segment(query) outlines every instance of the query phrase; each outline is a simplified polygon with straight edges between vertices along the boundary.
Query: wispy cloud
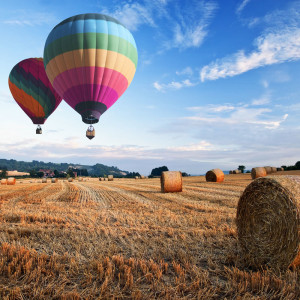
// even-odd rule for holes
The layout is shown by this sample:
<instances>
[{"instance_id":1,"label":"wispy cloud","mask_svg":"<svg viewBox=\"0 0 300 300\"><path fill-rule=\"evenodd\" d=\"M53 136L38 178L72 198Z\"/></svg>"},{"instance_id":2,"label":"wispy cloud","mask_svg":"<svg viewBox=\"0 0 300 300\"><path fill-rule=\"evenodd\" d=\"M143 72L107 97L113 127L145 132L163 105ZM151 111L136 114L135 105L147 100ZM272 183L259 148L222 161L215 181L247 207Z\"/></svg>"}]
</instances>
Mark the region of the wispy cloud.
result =
<instances>
[{"instance_id":1,"label":"wispy cloud","mask_svg":"<svg viewBox=\"0 0 300 300\"><path fill-rule=\"evenodd\" d=\"M203 67L200 73L201 81L210 80L235 76L256 68L277 63L281 63L300 59L300 28L288 28L286 30L274 33L269 33L264 36L260 36L256 41L256 50L248 54L247 55L243 49L234 54L211 63Z\"/></svg>"},{"instance_id":2,"label":"wispy cloud","mask_svg":"<svg viewBox=\"0 0 300 300\"><path fill-rule=\"evenodd\" d=\"M208 27L218 7L215 1L201 0L200 1L196 0L183 1L176 0L172 1L162 0L144 0L139 2L135 1L121 5L112 14L125 25L130 30L135 31L144 25L154 27L158 27L161 20L165 22L163 30L159 31L160 39L160 48L158 52L162 52L174 48L185 49L191 47L199 47L203 42L208 33ZM108 12L103 9L104 14Z\"/></svg>"},{"instance_id":3,"label":"wispy cloud","mask_svg":"<svg viewBox=\"0 0 300 300\"><path fill-rule=\"evenodd\" d=\"M188 67L184 68L184 69L180 71L176 71L176 75L181 76L183 75L192 76L194 72L193 71L191 67Z\"/></svg>"},{"instance_id":4,"label":"wispy cloud","mask_svg":"<svg viewBox=\"0 0 300 300\"><path fill-rule=\"evenodd\" d=\"M182 118L182 119L203 123L211 123L226 124L242 126L244 124L251 124L262 125L266 129L276 129L288 118L288 113L280 117L275 117L268 114L272 113L272 110L268 108L253 108L246 105L242 106L224 105L219 106L207 105L209 106L195 107L190 107L186 109L196 112L196 115ZM255 99L252 103L252 105L262 105L259 101L255 104Z\"/></svg>"},{"instance_id":5,"label":"wispy cloud","mask_svg":"<svg viewBox=\"0 0 300 300\"><path fill-rule=\"evenodd\" d=\"M256 106L263 105L270 103L270 95L271 94L267 93L263 95L259 98L252 100L251 104Z\"/></svg>"},{"instance_id":6,"label":"wispy cloud","mask_svg":"<svg viewBox=\"0 0 300 300\"><path fill-rule=\"evenodd\" d=\"M251 0L242 0L238 5L236 9L236 13L239 14L242 12L242 11Z\"/></svg>"},{"instance_id":7,"label":"wispy cloud","mask_svg":"<svg viewBox=\"0 0 300 300\"><path fill-rule=\"evenodd\" d=\"M192 83L189 79L185 79L185 80L178 82L180 81L173 81L167 84L162 84L158 82L157 81L153 83L153 87L157 90L162 92L168 90L177 90L181 89L185 87L192 87L196 85L198 83Z\"/></svg>"},{"instance_id":8,"label":"wispy cloud","mask_svg":"<svg viewBox=\"0 0 300 300\"><path fill-rule=\"evenodd\" d=\"M8 25L17 26L34 26L46 24L53 24L57 22L57 18L52 14L51 13L37 12L22 10L15 10L10 19L6 19L1 22Z\"/></svg>"},{"instance_id":9,"label":"wispy cloud","mask_svg":"<svg viewBox=\"0 0 300 300\"><path fill-rule=\"evenodd\" d=\"M210 25L211 21L214 16L218 6L214 1L194 1L187 1L188 5L185 5L181 3L175 14L175 17L173 23L173 39L165 43L166 48L177 48L184 49L192 47L200 47L208 33L208 26Z\"/></svg>"},{"instance_id":10,"label":"wispy cloud","mask_svg":"<svg viewBox=\"0 0 300 300\"><path fill-rule=\"evenodd\" d=\"M144 5L137 3L132 3L130 4L128 3L123 6L118 8L117 9L113 14L115 18L116 18L128 28L129 30L134 31L138 30L138 28L142 25L146 24L155 27L155 22L153 18L153 11L152 6L148 5L145 3Z\"/></svg>"}]
</instances>

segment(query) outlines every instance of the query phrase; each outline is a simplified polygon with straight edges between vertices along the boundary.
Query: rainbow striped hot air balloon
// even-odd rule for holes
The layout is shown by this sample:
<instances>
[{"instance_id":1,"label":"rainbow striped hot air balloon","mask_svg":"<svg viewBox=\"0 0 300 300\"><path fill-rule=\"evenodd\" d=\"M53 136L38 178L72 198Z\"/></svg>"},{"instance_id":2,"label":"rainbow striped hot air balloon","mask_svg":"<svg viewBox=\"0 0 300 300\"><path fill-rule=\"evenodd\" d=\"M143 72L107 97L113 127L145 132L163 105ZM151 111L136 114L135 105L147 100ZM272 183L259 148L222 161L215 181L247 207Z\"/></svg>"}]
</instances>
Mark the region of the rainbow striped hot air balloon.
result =
<instances>
[{"instance_id":1,"label":"rainbow striped hot air balloon","mask_svg":"<svg viewBox=\"0 0 300 300\"><path fill-rule=\"evenodd\" d=\"M38 127L36 131L37 135L43 133L39 124L43 124L46 120L54 111L60 103L62 99L52 86L46 74L42 58L30 58L22 61L15 65L11 71L8 78L9 87L13 97L21 108L28 116L32 120L33 124L38 124Z\"/></svg>"},{"instance_id":2,"label":"rainbow striped hot air balloon","mask_svg":"<svg viewBox=\"0 0 300 300\"><path fill-rule=\"evenodd\" d=\"M134 76L137 64L137 48L132 34L119 22L114 18L101 14L90 14L92 13L73 16L63 21L53 28L48 37L45 45L44 54L44 63L46 71L50 81L55 89L68 104L82 116L82 121L88 124L93 124L98 122L101 115L114 104L127 88L131 82ZM94 131L87 131L87 135L90 139L94 137ZM91 125L89 130L94 130Z\"/></svg>"}]
</instances>

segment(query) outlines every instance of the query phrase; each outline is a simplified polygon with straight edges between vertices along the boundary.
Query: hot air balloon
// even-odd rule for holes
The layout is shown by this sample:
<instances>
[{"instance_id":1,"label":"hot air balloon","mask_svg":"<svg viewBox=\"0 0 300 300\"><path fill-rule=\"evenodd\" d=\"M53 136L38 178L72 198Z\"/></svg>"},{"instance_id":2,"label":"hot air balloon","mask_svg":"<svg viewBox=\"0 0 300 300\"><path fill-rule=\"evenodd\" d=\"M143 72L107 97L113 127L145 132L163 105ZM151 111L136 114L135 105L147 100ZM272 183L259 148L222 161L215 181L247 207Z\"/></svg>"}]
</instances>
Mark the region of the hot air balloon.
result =
<instances>
[{"instance_id":1,"label":"hot air balloon","mask_svg":"<svg viewBox=\"0 0 300 300\"><path fill-rule=\"evenodd\" d=\"M92 125L98 122L101 115L114 104L127 88L131 82L134 76L137 64L137 48L132 34L118 21L112 17L101 14L94 14L90 13L73 16L63 21L53 28L46 41L44 52L44 66L49 79L55 89L68 104L81 115L83 122L90 125L87 131L87 137L91 139L95 136L95 131Z\"/></svg>"},{"instance_id":2,"label":"hot air balloon","mask_svg":"<svg viewBox=\"0 0 300 300\"><path fill-rule=\"evenodd\" d=\"M41 134L42 132L40 125L44 123L49 116L53 113L62 100L62 99L52 86L46 74L42 58L30 58L22 61L15 65L11 71L8 78L9 87L13 97L21 108L28 116L32 120L33 124L37 124L36 134Z\"/></svg>"}]
</instances>

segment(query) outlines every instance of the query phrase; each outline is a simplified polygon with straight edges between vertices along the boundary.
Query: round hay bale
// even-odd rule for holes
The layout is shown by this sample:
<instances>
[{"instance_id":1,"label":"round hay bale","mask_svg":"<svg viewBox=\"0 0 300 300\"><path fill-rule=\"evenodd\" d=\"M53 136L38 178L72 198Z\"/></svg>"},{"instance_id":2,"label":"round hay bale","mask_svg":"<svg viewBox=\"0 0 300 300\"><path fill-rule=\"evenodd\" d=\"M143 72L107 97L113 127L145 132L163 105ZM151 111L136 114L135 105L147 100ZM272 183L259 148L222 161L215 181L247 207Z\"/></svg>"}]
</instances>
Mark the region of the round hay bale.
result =
<instances>
[{"instance_id":1,"label":"round hay bale","mask_svg":"<svg viewBox=\"0 0 300 300\"><path fill-rule=\"evenodd\" d=\"M7 185L7 179L1 179L1 185Z\"/></svg>"},{"instance_id":2,"label":"round hay bale","mask_svg":"<svg viewBox=\"0 0 300 300\"><path fill-rule=\"evenodd\" d=\"M73 178L69 177L71 178L68 178L68 182L73 182Z\"/></svg>"},{"instance_id":3,"label":"round hay bale","mask_svg":"<svg viewBox=\"0 0 300 300\"><path fill-rule=\"evenodd\" d=\"M230 169L229 174L233 174L233 171L231 170Z\"/></svg>"},{"instance_id":4,"label":"round hay bale","mask_svg":"<svg viewBox=\"0 0 300 300\"><path fill-rule=\"evenodd\" d=\"M108 175L108 181L113 181L113 175Z\"/></svg>"},{"instance_id":5,"label":"round hay bale","mask_svg":"<svg viewBox=\"0 0 300 300\"><path fill-rule=\"evenodd\" d=\"M259 267L266 265L275 269L285 269L292 264L300 264L300 255L299 251L300 235L300 176L285 176L287 175L273 176L258 178L248 185L239 200L236 219L239 243L245 260L250 266Z\"/></svg>"},{"instance_id":6,"label":"round hay bale","mask_svg":"<svg viewBox=\"0 0 300 300\"><path fill-rule=\"evenodd\" d=\"M84 178L80 177L79 176L78 181L83 181L83 179Z\"/></svg>"},{"instance_id":7,"label":"round hay bale","mask_svg":"<svg viewBox=\"0 0 300 300\"><path fill-rule=\"evenodd\" d=\"M182 192L182 173L179 171L166 171L162 172L160 180L161 182L161 191L165 193L168 192Z\"/></svg>"},{"instance_id":8,"label":"round hay bale","mask_svg":"<svg viewBox=\"0 0 300 300\"><path fill-rule=\"evenodd\" d=\"M17 180L13 177L11 177L7 179L7 185L15 185L16 181Z\"/></svg>"},{"instance_id":9,"label":"round hay bale","mask_svg":"<svg viewBox=\"0 0 300 300\"><path fill-rule=\"evenodd\" d=\"M145 179L145 175L144 177L143 175L139 178L144 179Z\"/></svg>"},{"instance_id":10,"label":"round hay bale","mask_svg":"<svg viewBox=\"0 0 300 300\"><path fill-rule=\"evenodd\" d=\"M104 179L105 178L101 177L100 176L99 181L104 181Z\"/></svg>"},{"instance_id":11,"label":"round hay bale","mask_svg":"<svg viewBox=\"0 0 300 300\"><path fill-rule=\"evenodd\" d=\"M224 180L224 174L222 170L220 169L213 169L209 171L208 171L205 176L206 177L206 181L209 182L223 182Z\"/></svg>"},{"instance_id":12,"label":"round hay bale","mask_svg":"<svg viewBox=\"0 0 300 300\"><path fill-rule=\"evenodd\" d=\"M42 181L42 183L47 183L47 178L43 178Z\"/></svg>"},{"instance_id":13,"label":"round hay bale","mask_svg":"<svg viewBox=\"0 0 300 300\"><path fill-rule=\"evenodd\" d=\"M139 179L139 176L135 176L135 179Z\"/></svg>"},{"instance_id":14,"label":"round hay bale","mask_svg":"<svg viewBox=\"0 0 300 300\"><path fill-rule=\"evenodd\" d=\"M277 172L277 168L275 167L271 167L272 171L272 173L273 173Z\"/></svg>"},{"instance_id":15,"label":"round hay bale","mask_svg":"<svg viewBox=\"0 0 300 300\"><path fill-rule=\"evenodd\" d=\"M252 168L251 173L251 178L254 179L261 177L265 177L267 174L266 169L263 167L255 167L257 168Z\"/></svg>"},{"instance_id":16,"label":"round hay bale","mask_svg":"<svg viewBox=\"0 0 300 300\"><path fill-rule=\"evenodd\" d=\"M267 166L263 167L267 170L266 171L267 174L271 174L272 172L272 168L269 166Z\"/></svg>"},{"instance_id":17,"label":"round hay bale","mask_svg":"<svg viewBox=\"0 0 300 300\"><path fill-rule=\"evenodd\" d=\"M58 181L58 179L56 178L52 178L51 181L51 183L57 183Z\"/></svg>"},{"instance_id":18,"label":"round hay bale","mask_svg":"<svg viewBox=\"0 0 300 300\"><path fill-rule=\"evenodd\" d=\"M233 173L231 174L239 174L240 172L241 171L237 169L232 171Z\"/></svg>"}]
</instances>

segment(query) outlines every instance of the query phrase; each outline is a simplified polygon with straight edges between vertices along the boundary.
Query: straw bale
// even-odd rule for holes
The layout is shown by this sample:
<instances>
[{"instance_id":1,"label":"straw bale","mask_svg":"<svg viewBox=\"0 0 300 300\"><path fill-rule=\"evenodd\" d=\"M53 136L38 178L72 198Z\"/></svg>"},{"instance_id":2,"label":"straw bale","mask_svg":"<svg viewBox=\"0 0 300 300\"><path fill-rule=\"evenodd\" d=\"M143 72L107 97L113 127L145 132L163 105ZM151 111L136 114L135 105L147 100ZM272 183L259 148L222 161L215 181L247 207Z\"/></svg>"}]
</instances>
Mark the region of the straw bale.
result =
<instances>
[{"instance_id":1,"label":"straw bale","mask_svg":"<svg viewBox=\"0 0 300 300\"><path fill-rule=\"evenodd\" d=\"M231 170L230 169L229 174L233 174L233 171Z\"/></svg>"},{"instance_id":2,"label":"straw bale","mask_svg":"<svg viewBox=\"0 0 300 300\"><path fill-rule=\"evenodd\" d=\"M17 180L13 177L9 177L7 180L7 185L15 185L16 181Z\"/></svg>"},{"instance_id":3,"label":"straw bale","mask_svg":"<svg viewBox=\"0 0 300 300\"><path fill-rule=\"evenodd\" d=\"M51 183L57 183L58 181L58 179L56 178L52 178L51 181Z\"/></svg>"},{"instance_id":4,"label":"straw bale","mask_svg":"<svg viewBox=\"0 0 300 300\"><path fill-rule=\"evenodd\" d=\"M99 181L104 181L104 179L105 178L101 177L100 176Z\"/></svg>"},{"instance_id":5,"label":"straw bale","mask_svg":"<svg viewBox=\"0 0 300 300\"><path fill-rule=\"evenodd\" d=\"M135 179L139 179L140 177L139 176L135 176Z\"/></svg>"},{"instance_id":6,"label":"straw bale","mask_svg":"<svg viewBox=\"0 0 300 300\"><path fill-rule=\"evenodd\" d=\"M248 265L256 267L267 266L276 269L285 269L291 264L295 265L300 264L300 255L299 251L300 235L300 176L290 176L284 175L278 176L272 175L266 177L258 178L248 185L239 200L237 211L237 224L238 238L243 256Z\"/></svg>"},{"instance_id":7,"label":"straw bale","mask_svg":"<svg viewBox=\"0 0 300 300\"><path fill-rule=\"evenodd\" d=\"M232 171L233 173L231 174L239 174L240 172L241 171L237 169Z\"/></svg>"},{"instance_id":8,"label":"straw bale","mask_svg":"<svg viewBox=\"0 0 300 300\"><path fill-rule=\"evenodd\" d=\"M166 171L162 172L160 180L161 182L161 191L165 193L168 192L182 192L182 173L178 171Z\"/></svg>"},{"instance_id":9,"label":"straw bale","mask_svg":"<svg viewBox=\"0 0 300 300\"><path fill-rule=\"evenodd\" d=\"M263 167L267 170L266 171L267 175L272 173L272 167L268 166Z\"/></svg>"},{"instance_id":10,"label":"straw bale","mask_svg":"<svg viewBox=\"0 0 300 300\"><path fill-rule=\"evenodd\" d=\"M144 177L143 175L139 178L144 179L145 179L145 175Z\"/></svg>"},{"instance_id":11,"label":"straw bale","mask_svg":"<svg viewBox=\"0 0 300 300\"><path fill-rule=\"evenodd\" d=\"M47 183L47 178L43 178L42 181L42 183Z\"/></svg>"},{"instance_id":12,"label":"straw bale","mask_svg":"<svg viewBox=\"0 0 300 300\"><path fill-rule=\"evenodd\" d=\"M206 181L209 182L223 182L224 180L224 174L222 170L220 169L213 169L207 172L205 178L206 176Z\"/></svg>"},{"instance_id":13,"label":"straw bale","mask_svg":"<svg viewBox=\"0 0 300 300\"><path fill-rule=\"evenodd\" d=\"M108 175L108 181L113 181L113 175Z\"/></svg>"},{"instance_id":14,"label":"straw bale","mask_svg":"<svg viewBox=\"0 0 300 300\"><path fill-rule=\"evenodd\" d=\"M7 179L1 179L1 185L6 185L7 183Z\"/></svg>"},{"instance_id":15,"label":"straw bale","mask_svg":"<svg viewBox=\"0 0 300 300\"><path fill-rule=\"evenodd\" d=\"M273 173L277 172L277 168L275 167L271 167L272 171L272 173Z\"/></svg>"},{"instance_id":16,"label":"straw bale","mask_svg":"<svg viewBox=\"0 0 300 300\"><path fill-rule=\"evenodd\" d=\"M267 175L266 169L263 167L255 167L257 168L252 168L251 173L252 180L253 179L257 179L255 178L263 177Z\"/></svg>"},{"instance_id":17,"label":"straw bale","mask_svg":"<svg viewBox=\"0 0 300 300\"><path fill-rule=\"evenodd\" d=\"M73 182L73 178L71 176L69 179L68 177L68 182Z\"/></svg>"},{"instance_id":18,"label":"straw bale","mask_svg":"<svg viewBox=\"0 0 300 300\"><path fill-rule=\"evenodd\" d=\"M78 181L81 181L79 182L83 181L83 178L82 177L78 177Z\"/></svg>"}]
</instances>

